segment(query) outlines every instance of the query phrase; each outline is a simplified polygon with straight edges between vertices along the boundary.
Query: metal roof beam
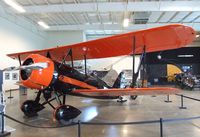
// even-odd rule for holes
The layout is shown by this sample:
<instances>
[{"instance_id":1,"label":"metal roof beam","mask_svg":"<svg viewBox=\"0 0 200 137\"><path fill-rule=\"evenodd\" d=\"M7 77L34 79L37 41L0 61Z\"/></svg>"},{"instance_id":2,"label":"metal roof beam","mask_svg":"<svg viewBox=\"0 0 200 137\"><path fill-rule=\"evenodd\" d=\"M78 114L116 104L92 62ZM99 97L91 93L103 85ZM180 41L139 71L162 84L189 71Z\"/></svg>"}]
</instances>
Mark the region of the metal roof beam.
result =
<instances>
[{"instance_id":1,"label":"metal roof beam","mask_svg":"<svg viewBox=\"0 0 200 137\"><path fill-rule=\"evenodd\" d=\"M67 30L120 30L122 29L122 25L120 24L91 24L93 25L89 24L91 25L63 25L55 26L51 26L50 29L49 29L45 31L50 31ZM150 23L146 24L130 24L129 27L123 29L126 30L138 30L150 28L155 27L162 26L170 24L171 23ZM200 23L184 23L184 25L190 26L194 28L196 31L200 31Z\"/></svg>"},{"instance_id":2,"label":"metal roof beam","mask_svg":"<svg viewBox=\"0 0 200 137\"><path fill-rule=\"evenodd\" d=\"M140 12L161 11L192 11L200 11L200 1L151 1L147 2L127 2L129 3L123 2L115 2L95 3L82 3L68 4L40 5L28 6L24 6L26 13L24 14L39 13L45 13L64 12L97 12L95 11L102 12L113 12L132 11L132 12L136 11Z\"/></svg>"}]
</instances>

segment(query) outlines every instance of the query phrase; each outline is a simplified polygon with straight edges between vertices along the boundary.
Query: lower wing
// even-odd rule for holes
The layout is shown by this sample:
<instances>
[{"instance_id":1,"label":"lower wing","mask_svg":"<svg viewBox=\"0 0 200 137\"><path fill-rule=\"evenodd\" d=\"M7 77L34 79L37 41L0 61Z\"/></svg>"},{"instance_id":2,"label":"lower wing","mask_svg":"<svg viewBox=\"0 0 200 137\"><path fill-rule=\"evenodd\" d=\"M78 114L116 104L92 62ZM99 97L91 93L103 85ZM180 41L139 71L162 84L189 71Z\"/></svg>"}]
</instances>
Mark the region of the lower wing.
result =
<instances>
[{"instance_id":1,"label":"lower wing","mask_svg":"<svg viewBox=\"0 0 200 137\"><path fill-rule=\"evenodd\" d=\"M134 95L154 95L171 94L175 94L180 92L181 90L176 88L166 87L151 87L147 88L134 88L118 89L78 89L71 92L78 93L87 95L96 96L117 96Z\"/></svg>"}]
</instances>

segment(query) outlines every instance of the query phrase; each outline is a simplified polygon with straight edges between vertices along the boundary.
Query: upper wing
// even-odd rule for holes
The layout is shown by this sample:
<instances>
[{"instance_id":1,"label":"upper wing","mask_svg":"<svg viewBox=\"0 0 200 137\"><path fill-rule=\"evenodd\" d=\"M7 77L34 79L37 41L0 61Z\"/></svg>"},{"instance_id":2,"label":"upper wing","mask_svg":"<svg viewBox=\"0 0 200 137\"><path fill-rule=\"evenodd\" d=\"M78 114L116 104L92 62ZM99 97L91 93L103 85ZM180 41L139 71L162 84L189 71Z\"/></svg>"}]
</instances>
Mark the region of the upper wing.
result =
<instances>
[{"instance_id":1,"label":"upper wing","mask_svg":"<svg viewBox=\"0 0 200 137\"><path fill-rule=\"evenodd\" d=\"M133 36L134 38L135 36L135 54L139 54L142 53L144 45L146 46L146 52L151 52L165 50L180 48L189 44L194 40L195 36L195 31L190 27L189 27L182 25L174 24L176 25L169 25L161 27L132 32L127 33L99 39L70 45L53 48L42 50L10 54L8 54L8 56L14 59L19 57L20 55L20 59L23 60L30 54L40 54L46 56L47 56L48 51L50 54L52 59L60 62L70 49L72 49L73 55L73 59L76 60L80 60L84 59L84 55L86 55L88 60L89 59L102 58L118 56L127 55L131 54L132 52L134 40Z\"/></svg>"},{"instance_id":2,"label":"upper wing","mask_svg":"<svg viewBox=\"0 0 200 137\"><path fill-rule=\"evenodd\" d=\"M179 92L182 91L176 88L166 87L149 87L147 88L134 88L118 89L78 89L73 91L74 93L78 93L92 96L116 96L133 95L152 95L169 94L174 94Z\"/></svg>"}]
</instances>

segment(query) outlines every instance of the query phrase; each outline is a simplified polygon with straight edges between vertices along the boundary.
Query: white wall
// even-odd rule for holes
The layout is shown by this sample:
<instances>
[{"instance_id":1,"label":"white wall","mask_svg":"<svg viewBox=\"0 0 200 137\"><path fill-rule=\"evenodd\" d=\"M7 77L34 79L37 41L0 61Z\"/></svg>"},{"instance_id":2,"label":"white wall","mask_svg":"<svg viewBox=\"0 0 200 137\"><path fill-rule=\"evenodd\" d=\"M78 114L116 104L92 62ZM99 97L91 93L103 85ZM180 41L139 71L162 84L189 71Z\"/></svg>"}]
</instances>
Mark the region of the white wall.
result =
<instances>
[{"instance_id":1,"label":"white wall","mask_svg":"<svg viewBox=\"0 0 200 137\"><path fill-rule=\"evenodd\" d=\"M3 68L15 65L19 65L20 64L16 61L7 57L6 54L20 52L25 51L38 49L42 49L43 45L45 44L46 38L47 37L43 37L36 34L35 33L25 29L5 19L0 17L0 40L1 38L0 47L0 56L1 54L0 62L0 69L4 69Z\"/></svg>"},{"instance_id":2,"label":"white wall","mask_svg":"<svg viewBox=\"0 0 200 137\"><path fill-rule=\"evenodd\" d=\"M41 32L32 31L32 30L31 26L28 26L31 28L27 29L24 25L23 27L22 24L28 23L26 22L21 22L21 25L20 25L15 22L19 22L22 20L18 19L14 22L13 20L9 20L13 18L12 17L11 15L5 15L5 13L1 12L0 13L0 56L1 54L0 61L0 68L1 70L8 67L15 66L19 66L19 62L8 57L5 55L7 54L19 52L27 51L31 50L42 49L45 44L46 39L46 35L44 32L40 31ZM11 72L7 72L10 73L10 78L9 80L5 80L5 73L4 71L3 80L3 90L14 89L19 87L19 86L15 84L20 79L14 80L12 78L12 74L16 72L19 76L18 71L13 71ZM30 23L26 25L32 25Z\"/></svg>"},{"instance_id":3,"label":"white wall","mask_svg":"<svg viewBox=\"0 0 200 137\"><path fill-rule=\"evenodd\" d=\"M47 41L45 43L45 47L53 47L66 45L76 43L83 42L84 40L84 35L83 31L51 31L47 32Z\"/></svg>"},{"instance_id":4,"label":"white wall","mask_svg":"<svg viewBox=\"0 0 200 137\"><path fill-rule=\"evenodd\" d=\"M1 40L0 45L0 56L1 54L0 63L0 69L3 69L7 67L14 66L18 66L19 62L10 58L6 56L6 54L20 52L35 50L42 49L64 45L75 43L84 41L83 40L83 33L82 31L78 31L72 32L73 31L67 32L69 31L63 32L45 32L41 35L37 35L40 33L36 33L28 29L23 28L23 26L17 25L13 22L4 18L0 17L0 36ZM17 88L16 84L15 86L16 80L14 81L11 79L9 80L4 80L4 84L3 86L4 90L7 90L13 88ZM11 72L11 77L12 77L13 72Z\"/></svg>"},{"instance_id":5,"label":"white wall","mask_svg":"<svg viewBox=\"0 0 200 137\"><path fill-rule=\"evenodd\" d=\"M18 86L17 83L19 80L19 71L4 71L3 74L3 82L4 82L2 87L3 91L11 89L18 89L19 88L19 84ZM15 79L13 78L13 74L17 75L17 79ZM6 75L9 74L9 79L4 79L6 78L5 74Z\"/></svg>"}]
</instances>

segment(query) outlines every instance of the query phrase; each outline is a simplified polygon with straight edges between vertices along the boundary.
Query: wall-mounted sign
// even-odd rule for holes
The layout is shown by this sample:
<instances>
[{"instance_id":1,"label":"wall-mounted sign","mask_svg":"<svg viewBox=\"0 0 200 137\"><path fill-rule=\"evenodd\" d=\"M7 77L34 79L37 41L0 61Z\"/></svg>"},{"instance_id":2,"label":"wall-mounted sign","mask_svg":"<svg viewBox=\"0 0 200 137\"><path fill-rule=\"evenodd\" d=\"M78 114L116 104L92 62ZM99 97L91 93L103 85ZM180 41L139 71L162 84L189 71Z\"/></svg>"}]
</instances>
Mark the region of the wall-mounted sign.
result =
<instances>
[{"instance_id":1,"label":"wall-mounted sign","mask_svg":"<svg viewBox=\"0 0 200 137\"><path fill-rule=\"evenodd\" d=\"M10 73L5 73L5 80L10 80Z\"/></svg>"},{"instance_id":2,"label":"wall-mounted sign","mask_svg":"<svg viewBox=\"0 0 200 137\"><path fill-rule=\"evenodd\" d=\"M18 73L12 73L12 80L18 80Z\"/></svg>"}]
</instances>

